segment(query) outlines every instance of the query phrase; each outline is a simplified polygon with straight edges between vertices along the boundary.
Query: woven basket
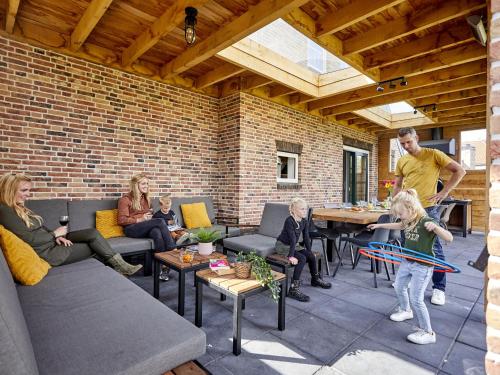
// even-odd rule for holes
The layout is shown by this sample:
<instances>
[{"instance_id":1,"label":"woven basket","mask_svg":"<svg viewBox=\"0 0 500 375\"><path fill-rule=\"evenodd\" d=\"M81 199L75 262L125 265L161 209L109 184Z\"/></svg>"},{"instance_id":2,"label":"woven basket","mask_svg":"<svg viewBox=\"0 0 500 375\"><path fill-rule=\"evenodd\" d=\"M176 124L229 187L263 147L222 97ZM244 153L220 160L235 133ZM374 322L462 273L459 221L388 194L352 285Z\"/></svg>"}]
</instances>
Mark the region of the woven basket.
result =
<instances>
[{"instance_id":1,"label":"woven basket","mask_svg":"<svg viewBox=\"0 0 500 375\"><path fill-rule=\"evenodd\" d=\"M239 262L234 265L235 272L235 276L238 278L246 279L250 277L251 271L251 266L252 266L250 262Z\"/></svg>"}]
</instances>

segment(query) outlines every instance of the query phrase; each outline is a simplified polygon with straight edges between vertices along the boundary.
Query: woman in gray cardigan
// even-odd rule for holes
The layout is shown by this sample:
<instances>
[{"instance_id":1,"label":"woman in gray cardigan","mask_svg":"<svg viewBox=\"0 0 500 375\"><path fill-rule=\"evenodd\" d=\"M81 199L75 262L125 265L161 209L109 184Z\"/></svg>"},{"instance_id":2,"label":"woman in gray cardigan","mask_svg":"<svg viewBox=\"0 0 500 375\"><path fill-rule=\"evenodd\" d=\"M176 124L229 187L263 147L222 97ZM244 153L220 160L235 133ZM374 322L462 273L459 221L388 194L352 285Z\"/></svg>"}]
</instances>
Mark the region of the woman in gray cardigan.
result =
<instances>
[{"instance_id":1,"label":"woman in gray cardigan","mask_svg":"<svg viewBox=\"0 0 500 375\"><path fill-rule=\"evenodd\" d=\"M72 263L95 256L110 264L118 272L125 275L131 275L141 269L141 265L131 265L124 261L120 254L114 252L106 241L96 229L87 229L68 233L66 225L59 227L53 231L49 231L42 223L42 218L23 205L29 197L32 185L30 178L22 174L7 173L0 178L0 224L30 245L40 257L47 261L51 266L57 266Z\"/></svg>"}]
</instances>

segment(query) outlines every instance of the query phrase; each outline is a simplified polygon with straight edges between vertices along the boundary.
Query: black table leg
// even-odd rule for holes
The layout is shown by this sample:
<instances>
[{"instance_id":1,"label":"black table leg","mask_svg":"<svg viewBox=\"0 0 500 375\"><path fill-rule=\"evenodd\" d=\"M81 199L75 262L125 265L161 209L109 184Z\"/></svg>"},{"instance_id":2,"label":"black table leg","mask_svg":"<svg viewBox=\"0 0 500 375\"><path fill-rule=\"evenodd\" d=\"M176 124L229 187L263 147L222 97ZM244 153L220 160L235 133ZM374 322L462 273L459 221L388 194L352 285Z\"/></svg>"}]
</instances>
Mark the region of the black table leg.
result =
<instances>
[{"instance_id":1,"label":"black table leg","mask_svg":"<svg viewBox=\"0 0 500 375\"><path fill-rule=\"evenodd\" d=\"M160 269L160 265L159 261L155 258L154 257L153 264L154 271L153 274L153 294L154 298L158 299L159 297L159 279Z\"/></svg>"},{"instance_id":2,"label":"black table leg","mask_svg":"<svg viewBox=\"0 0 500 375\"><path fill-rule=\"evenodd\" d=\"M241 323L242 307L243 297L239 296L234 297L233 314L233 354L237 356L241 354Z\"/></svg>"},{"instance_id":3,"label":"black table leg","mask_svg":"<svg viewBox=\"0 0 500 375\"><path fill-rule=\"evenodd\" d=\"M195 313L195 324L198 328L202 326L202 311L203 289L203 283L196 278L196 276L195 275L196 281L196 292Z\"/></svg>"},{"instance_id":4,"label":"black table leg","mask_svg":"<svg viewBox=\"0 0 500 375\"><path fill-rule=\"evenodd\" d=\"M329 239L327 239L327 253L328 261L332 262L333 260L333 240ZM332 221L327 221L327 228L332 229L334 226L334 222Z\"/></svg>"},{"instance_id":5,"label":"black table leg","mask_svg":"<svg viewBox=\"0 0 500 375\"><path fill-rule=\"evenodd\" d=\"M185 299L185 273L183 270L179 270L178 292L178 314L182 316L184 315Z\"/></svg>"},{"instance_id":6,"label":"black table leg","mask_svg":"<svg viewBox=\"0 0 500 375\"><path fill-rule=\"evenodd\" d=\"M332 277L336 277L335 276L342 263L342 261L344 253L346 246L344 246L340 251L339 255L339 259L335 267L334 271L332 275Z\"/></svg>"},{"instance_id":7,"label":"black table leg","mask_svg":"<svg viewBox=\"0 0 500 375\"><path fill-rule=\"evenodd\" d=\"M463 222L462 233L463 237L466 237L467 235L467 206L465 203L463 206L462 204L463 212L463 217L462 224Z\"/></svg>"},{"instance_id":8,"label":"black table leg","mask_svg":"<svg viewBox=\"0 0 500 375\"><path fill-rule=\"evenodd\" d=\"M285 328L285 308L286 304L285 300L286 292L284 289L285 288L285 284L282 280L281 285L279 298L278 307L278 329L282 332Z\"/></svg>"}]
</instances>

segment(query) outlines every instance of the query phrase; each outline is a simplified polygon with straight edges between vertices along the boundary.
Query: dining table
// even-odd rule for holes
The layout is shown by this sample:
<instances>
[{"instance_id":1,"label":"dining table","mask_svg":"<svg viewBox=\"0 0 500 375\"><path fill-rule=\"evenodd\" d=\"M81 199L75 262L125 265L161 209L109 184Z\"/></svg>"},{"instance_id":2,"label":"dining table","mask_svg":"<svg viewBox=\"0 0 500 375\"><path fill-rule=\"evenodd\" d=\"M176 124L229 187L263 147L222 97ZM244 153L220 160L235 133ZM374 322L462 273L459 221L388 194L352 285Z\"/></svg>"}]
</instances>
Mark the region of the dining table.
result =
<instances>
[{"instance_id":1,"label":"dining table","mask_svg":"<svg viewBox=\"0 0 500 375\"><path fill-rule=\"evenodd\" d=\"M327 221L327 228L334 228L337 223L347 223L363 225L367 225L372 223L376 223L381 215L390 213L388 209L378 208L371 209L363 208L321 208L313 210L312 218L316 220ZM333 240L327 238L327 257L331 262L333 259Z\"/></svg>"}]
</instances>

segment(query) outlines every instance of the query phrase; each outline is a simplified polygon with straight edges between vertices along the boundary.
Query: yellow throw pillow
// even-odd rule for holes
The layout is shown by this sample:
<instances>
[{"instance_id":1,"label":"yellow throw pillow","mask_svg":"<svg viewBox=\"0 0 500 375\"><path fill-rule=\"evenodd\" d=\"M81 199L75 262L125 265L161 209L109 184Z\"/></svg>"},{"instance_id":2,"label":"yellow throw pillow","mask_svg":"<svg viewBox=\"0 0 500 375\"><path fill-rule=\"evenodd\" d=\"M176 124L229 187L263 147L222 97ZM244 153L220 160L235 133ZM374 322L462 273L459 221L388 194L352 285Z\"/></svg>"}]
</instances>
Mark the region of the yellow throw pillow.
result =
<instances>
[{"instance_id":1,"label":"yellow throw pillow","mask_svg":"<svg viewBox=\"0 0 500 375\"><path fill-rule=\"evenodd\" d=\"M24 285L34 285L41 281L46 275L51 267L44 259L40 258L31 246L0 225L0 245L12 275L17 281Z\"/></svg>"},{"instance_id":2,"label":"yellow throw pillow","mask_svg":"<svg viewBox=\"0 0 500 375\"><path fill-rule=\"evenodd\" d=\"M181 209L185 225L187 229L199 228L206 227L211 227L212 225L207 212L206 206L204 202L198 202L200 203L185 204L181 204Z\"/></svg>"},{"instance_id":3,"label":"yellow throw pillow","mask_svg":"<svg viewBox=\"0 0 500 375\"><path fill-rule=\"evenodd\" d=\"M118 225L118 212L117 208L112 210L108 210L96 211L96 229L100 232L103 237L107 239L109 238L125 236L122 226Z\"/></svg>"}]
</instances>

